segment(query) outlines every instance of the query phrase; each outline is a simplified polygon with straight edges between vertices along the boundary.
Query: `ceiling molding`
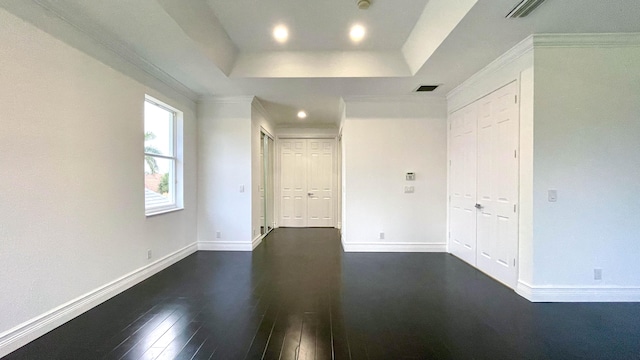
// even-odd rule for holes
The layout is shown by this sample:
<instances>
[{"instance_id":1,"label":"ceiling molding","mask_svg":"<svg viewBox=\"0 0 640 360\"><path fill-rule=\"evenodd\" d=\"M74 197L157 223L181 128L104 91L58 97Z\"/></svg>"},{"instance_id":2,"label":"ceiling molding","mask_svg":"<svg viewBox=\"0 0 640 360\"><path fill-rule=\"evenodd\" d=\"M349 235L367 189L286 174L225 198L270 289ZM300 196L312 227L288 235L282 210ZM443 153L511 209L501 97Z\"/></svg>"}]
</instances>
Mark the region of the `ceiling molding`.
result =
<instances>
[{"instance_id":1,"label":"ceiling molding","mask_svg":"<svg viewBox=\"0 0 640 360\"><path fill-rule=\"evenodd\" d=\"M266 109L258 97L254 97L252 101L252 108L254 109L263 116L270 122L274 122L273 118L274 119L271 115Z\"/></svg>"},{"instance_id":2,"label":"ceiling molding","mask_svg":"<svg viewBox=\"0 0 640 360\"><path fill-rule=\"evenodd\" d=\"M198 100L199 95L181 82L176 79L154 64L139 55L122 42L102 31L93 30L86 26L83 26L73 19L73 16L67 13L60 7L54 6L50 1L42 0L34 0L35 3L42 8L90 39L98 45L108 50L127 62L144 72L158 80L180 94L195 102Z\"/></svg>"},{"instance_id":3,"label":"ceiling molding","mask_svg":"<svg viewBox=\"0 0 640 360\"><path fill-rule=\"evenodd\" d=\"M411 93L411 94L388 96L348 96L342 98L345 104L354 103L418 103L439 101L446 102L446 98L444 95L426 94Z\"/></svg>"},{"instance_id":4,"label":"ceiling molding","mask_svg":"<svg viewBox=\"0 0 640 360\"><path fill-rule=\"evenodd\" d=\"M256 96L201 96L197 102L201 104L246 104L253 105L253 101Z\"/></svg>"},{"instance_id":5,"label":"ceiling molding","mask_svg":"<svg viewBox=\"0 0 640 360\"><path fill-rule=\"evenodd\" d=\"M534 46L534 36L530 35L522 41L482 69L473 75L461 84L449 92L446 96L447 99L450 99L469 87L493 73L497 72L505 66L512 63L523 56L533 52Z\"/></svg>"},{"instance_id":6,"label":"ceiling molding","mask_svg":"<svg viewBox=\"0 0 640 360\"><path fill-rule=\"evenodd\" d=\"M533 44L535 48L552 48L557 47L574 48L597 47L640 47L640 33L581 33L579 34L537 34L533 35Z\"/></svg>"},{"instance_id":7,"label":"ceiling molding","mask_svg":"<svg viewBox=\"0 0 640 360\"><path fill-rule=\"evenodd\" d=\"M291 123L283 123L276 126L276 133L278 130L289 129L295 130L304 129L305 131L318 130L338 130L337 124L321 123L307 124L295 123L297 124ZM287 135L295 137L300 135L295 134L293 135ZM278 135L279 138L283 135Z\"/></svg>"},{"instance_id":8,"label":"ceiling molding","mask_svg":"<svg viewBox=\"0 0 640 360\"><path fill-rule=\"evenodd\" d=\"M449 92L446 99L451 99L461 92L492 73L515 61L524 55L532 52L537 48L578 48L601 47L640 47L640 33L595 33L593 34L535 34L531 35L481 70L473 75L463 83Z\"/></svg>"}]
</instances>

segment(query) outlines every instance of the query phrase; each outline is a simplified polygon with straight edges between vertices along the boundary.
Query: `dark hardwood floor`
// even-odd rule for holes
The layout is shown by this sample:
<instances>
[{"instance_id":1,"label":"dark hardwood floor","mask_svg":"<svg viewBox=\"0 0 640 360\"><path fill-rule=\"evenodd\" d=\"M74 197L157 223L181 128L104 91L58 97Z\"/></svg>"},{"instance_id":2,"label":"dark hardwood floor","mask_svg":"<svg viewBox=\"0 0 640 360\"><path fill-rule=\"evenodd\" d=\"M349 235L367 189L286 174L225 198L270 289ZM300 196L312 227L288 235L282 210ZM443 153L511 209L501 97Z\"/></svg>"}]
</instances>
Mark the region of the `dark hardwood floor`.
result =
<instances>
[{"instance_id":1,"label":"dark hardwood floor","mask_svg":"<svg viewBox=\"0 0 640 360\"><path fill-rule=\"evenodd\" d=\"M228 252L198 252L9 355L5 359L355 359L640 359L640 303L590 303L532 304L449 254L395 253L342 253L338 232L333 229L277 229L252 253Z\"/></svg>"}]
</instances>

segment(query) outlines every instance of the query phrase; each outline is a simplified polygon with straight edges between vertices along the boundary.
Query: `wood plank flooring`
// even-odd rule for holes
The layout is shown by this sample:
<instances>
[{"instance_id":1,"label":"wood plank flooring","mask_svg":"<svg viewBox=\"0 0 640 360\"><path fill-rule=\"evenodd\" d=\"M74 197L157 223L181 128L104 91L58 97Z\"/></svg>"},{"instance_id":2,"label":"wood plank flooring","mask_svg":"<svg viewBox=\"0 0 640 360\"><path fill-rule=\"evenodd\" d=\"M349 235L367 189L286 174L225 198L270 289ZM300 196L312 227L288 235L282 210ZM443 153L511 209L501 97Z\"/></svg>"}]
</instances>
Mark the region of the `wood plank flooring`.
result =
<instances>
[{"instance_id":1,"label":"wood plank flooring","mask_svg":"<svg viewBox=\"0 0 640 360\"><path fill-rule=\"evenodd\" d=\"M337 229L275 229L253 253L227 252L198 252L7 356L5 360L24 359L640 359L640 303L590 304L532 304L449 254L363 254L342 252Z\"/></svg>"}]
</instances>

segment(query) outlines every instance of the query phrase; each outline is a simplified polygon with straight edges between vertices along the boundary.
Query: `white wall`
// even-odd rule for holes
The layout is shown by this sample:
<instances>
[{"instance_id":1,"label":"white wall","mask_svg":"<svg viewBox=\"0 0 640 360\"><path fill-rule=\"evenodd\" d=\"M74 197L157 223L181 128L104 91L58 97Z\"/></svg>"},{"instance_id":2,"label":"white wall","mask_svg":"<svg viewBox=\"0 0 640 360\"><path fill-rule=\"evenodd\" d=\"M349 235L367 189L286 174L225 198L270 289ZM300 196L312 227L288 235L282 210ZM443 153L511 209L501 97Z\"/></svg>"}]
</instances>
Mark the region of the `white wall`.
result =
<instances>
[{"instance_id":1,"label":"white wall","mask_svg":"<svg viewBox=\"0 0 640 360\"><path fill-rule=\"evenodd\" d=\"M343 214L343 246L346 251L445 251L446 205L446 101L436 98L425 98L420 101L346 101L346 117L342 132L344 183ZM405 181L405 172L416 172L416 181ZM405 185L415 186L415 193L406 195L403 191ZM379 232L385 232L385 240L379 239Z\"/></svg>"},{"instance_id":2,"label":"white wall","mask_svg":"<svg viewBox=\"0 0 640 360\"><path fill-rule=\"evenodd\" d=\"M562 287L605 287L622 288L620 296L609 294L618 300L631 299L640 300L640 168L640 48L635 44L629 47L616 46L544 47L535 49L535 130L533 195L534 205L534 255L535 273L532 285ZM546 200L549 188L558 190L558 201L552 204ZM594 268L602 269L604 278L600 281L594 280Z\"/></svg>"},{"instance_id":3,"label":"white wall","mask_svg":"<svg viewBox=\"0 0 640 360\"><path fill-rule=\"evenodd\" d=\"M252 97L241 97L237 98L203 98L198 104L198 234L199 248L205 250L252 250L252 136L252 111L251 107ZM244 192L240 191L240 186L244 186ZM219 231L221 237L216 237Z\"/></svg>"},{"instance_id":4,"label":"white wall","mask_svg":"<svg viewBox=\"0 0 640 360\"><path fill-rule=\"evenodd\" d=\"M0 356L73 317L174 261L195 250L196 232L196 183L195 104L166 88L154 90L69 46L5 11L0 9L0 114L0 162L4 176L0 188L0 336ZM184 211L145 218L142 166L143 160L143 106L146 93L184 111ZM150 267L145 267L170 254L176 255L168 260ZM114 281L132 272L133 276L111 285ZM153 258L147 261L147 248L152 250ZM71 301L79 299L88 300L82 304ZM52 313L44 314L65 304Z\"/></svg>"}]
</instances>

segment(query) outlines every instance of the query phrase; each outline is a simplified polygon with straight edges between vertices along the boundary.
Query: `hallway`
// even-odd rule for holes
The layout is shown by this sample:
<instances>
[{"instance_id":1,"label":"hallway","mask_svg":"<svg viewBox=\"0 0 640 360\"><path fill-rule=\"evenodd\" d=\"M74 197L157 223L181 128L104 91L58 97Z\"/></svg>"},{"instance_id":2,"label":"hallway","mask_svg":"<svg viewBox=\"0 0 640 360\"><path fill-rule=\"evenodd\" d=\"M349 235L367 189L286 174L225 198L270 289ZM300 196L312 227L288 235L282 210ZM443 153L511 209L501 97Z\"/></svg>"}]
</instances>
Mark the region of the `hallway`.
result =
<instances>
[{"instance_id":1,"label":"hallway","mask_svg":"<svg viewBox=\"0 0 640 360\"><path fill-rule=\"evenodd\" d=\"M11 354L6 359L282 359L571 359L631 359L640 357L640 303L559 303L555 304L531 303L449 254L435 253L343 253L337 229L275 229L254 252L198 252Z\"/></svg>"}]
</instances>

